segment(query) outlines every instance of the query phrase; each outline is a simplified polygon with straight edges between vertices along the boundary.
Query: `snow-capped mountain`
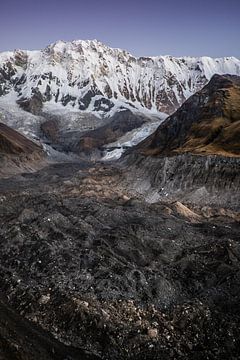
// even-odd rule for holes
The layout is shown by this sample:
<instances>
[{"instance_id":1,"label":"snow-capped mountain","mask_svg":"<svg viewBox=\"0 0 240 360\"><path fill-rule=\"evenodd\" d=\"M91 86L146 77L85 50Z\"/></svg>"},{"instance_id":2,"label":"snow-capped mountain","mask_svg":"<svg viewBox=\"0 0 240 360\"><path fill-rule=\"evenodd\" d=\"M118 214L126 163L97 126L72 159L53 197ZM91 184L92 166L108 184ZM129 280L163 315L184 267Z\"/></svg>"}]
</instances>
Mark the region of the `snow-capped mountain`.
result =
<instances>
[{"instance_id":1,"label":"snow-capped mountain","mask_svg":"<svg viewBox=\"0 0 240 360\"><path fill-rule=\"evenodd\" d=\"M42 102L54 107L64 106L72 110L93 112L98 116L111 116L115 111L125 108L138 111L156 113L160 112L171 113L177 109L188 97L204 86L213 74L240 74L240 60L233 57L220 58L216 59L205 57L196 58L192 57L175 58L171 56L145 57L136 58L123 50L111 48L96 40L90 41L57 42L40 51L28 51L18 50L0 53L0 94L10 101L17 101L26 109L35 113L39 111ZM34 103L29 104L30 98Z\"/></svg>"}]
</instances>

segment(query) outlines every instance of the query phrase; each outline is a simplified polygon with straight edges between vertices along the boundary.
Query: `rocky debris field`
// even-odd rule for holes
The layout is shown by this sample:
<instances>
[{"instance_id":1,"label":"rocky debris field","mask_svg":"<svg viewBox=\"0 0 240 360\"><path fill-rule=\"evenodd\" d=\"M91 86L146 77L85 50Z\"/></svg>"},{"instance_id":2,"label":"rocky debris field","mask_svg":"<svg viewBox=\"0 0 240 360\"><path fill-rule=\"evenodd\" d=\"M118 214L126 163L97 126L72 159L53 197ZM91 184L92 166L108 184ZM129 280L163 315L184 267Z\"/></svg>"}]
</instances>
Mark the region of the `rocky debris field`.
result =
<instances>
[{"instance_id":1,"label":"rocky debris field","mask_svg":"<svg viewBox=\"0 0 240 360\"><path fill-rule=\"evenodd\" d=\"M3 295L0 305L2 315L0 321L0 359L147 359L240 359L239 315L240 285L240 260L239 213L235 210L168 201L151 204L145 202L143 198L134 196L124 186L122 168L85 163L57 164L42 169L36 173L19 175L14 178L0 180L0 258L0 284Z\"/></svg>"}]
</instances>

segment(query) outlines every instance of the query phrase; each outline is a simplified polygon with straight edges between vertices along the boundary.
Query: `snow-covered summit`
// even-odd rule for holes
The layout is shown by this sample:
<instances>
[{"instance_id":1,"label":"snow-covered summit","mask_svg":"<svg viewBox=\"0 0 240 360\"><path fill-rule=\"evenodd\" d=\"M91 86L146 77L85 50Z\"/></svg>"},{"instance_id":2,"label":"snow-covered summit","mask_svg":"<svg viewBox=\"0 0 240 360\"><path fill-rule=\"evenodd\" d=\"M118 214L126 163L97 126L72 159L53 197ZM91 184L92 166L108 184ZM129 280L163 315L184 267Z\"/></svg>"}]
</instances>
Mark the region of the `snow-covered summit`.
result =
<instances>
[{"instance_id":1,"label":"snow-covered summit","mask_svg":"<svg viewBox=\"0 0 240 360\"><path fill-rule=\"evenodd\" d=\"M240 60L233 57L219 58L215 59L207 57L186 57L178 58L170 56L148 57L142 57L136 58L126 51L109 47L97 40L76 40L71 42L58 41L39 51L28 51L18 50L0 53L0 96L6 97L10 100L20 102L38 95L42 101L57 107L63 106L72 110L92 112L99 116L110 116L115 112L125 108L143 112L157 114L161 112L171 113L183 103L188 97L201 88L215 73L222 74L226 73L240 75Z\"/></svg>"}]
</instances>

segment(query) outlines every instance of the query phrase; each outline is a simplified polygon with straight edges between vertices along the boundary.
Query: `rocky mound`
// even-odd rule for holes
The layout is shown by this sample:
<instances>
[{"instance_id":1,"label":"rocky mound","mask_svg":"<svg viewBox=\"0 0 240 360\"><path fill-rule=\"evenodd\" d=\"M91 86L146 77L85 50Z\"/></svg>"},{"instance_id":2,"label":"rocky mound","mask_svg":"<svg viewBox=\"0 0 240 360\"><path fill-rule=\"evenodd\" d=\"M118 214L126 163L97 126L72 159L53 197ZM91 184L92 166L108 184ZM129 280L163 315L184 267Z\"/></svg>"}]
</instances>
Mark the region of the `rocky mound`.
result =
<instances>
[{"instance_id":1,"label":"rocky mound","mask_svg":"<svg viewBox=\"0 0 240 360\"><path fill-rule=\"evenodd\" d=\"M226 156L240 156L240 77L227 75L222 76L218 75L214 75L209 83L203 89L192 96L171 116L160 125L154 134L139 145L138 151L147 155L155 155L170 156L176 154L188 152L196 154L214 154Z\"/></svg>"},{"instance_id":2,"label":"rocky mound","mask_svg":"<svg viewBox=\"0 0 240 360\"><path fill-rule=\"evenodd\" d=\"M141 115L132 113L130 110L126 110L117 113L104 125L92 131L89 131L83 134L80 139L74 147L74 151L78 153L84 153L88 154L95 150L99 150L103 149L103 145L114 142L129 131L139 128L150 119Z\"/></svg>"}]
</instances>

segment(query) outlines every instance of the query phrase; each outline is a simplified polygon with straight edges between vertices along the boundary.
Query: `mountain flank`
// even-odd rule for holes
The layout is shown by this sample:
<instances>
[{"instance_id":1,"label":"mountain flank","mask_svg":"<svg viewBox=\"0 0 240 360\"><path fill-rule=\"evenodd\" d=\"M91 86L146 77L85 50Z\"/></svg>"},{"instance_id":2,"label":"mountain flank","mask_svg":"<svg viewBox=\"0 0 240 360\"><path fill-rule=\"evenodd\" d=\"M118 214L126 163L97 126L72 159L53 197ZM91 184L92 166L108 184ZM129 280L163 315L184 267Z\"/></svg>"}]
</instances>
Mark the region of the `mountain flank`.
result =
<instances>
[{"instance_id":1,"label":"mountain flank","mask_svg":"<svg viewBox=\"0 0 240 360\"><path fill-rule=\"evenodd\" d=\"M168 156L190 152L191 154L234 156L240 156L240 77L229 75L214 75L210 81L203 89L192 96L171 116L164 121L152 135L139 144L138 149L142 154Z\"/></svg>"}]
</instances>

